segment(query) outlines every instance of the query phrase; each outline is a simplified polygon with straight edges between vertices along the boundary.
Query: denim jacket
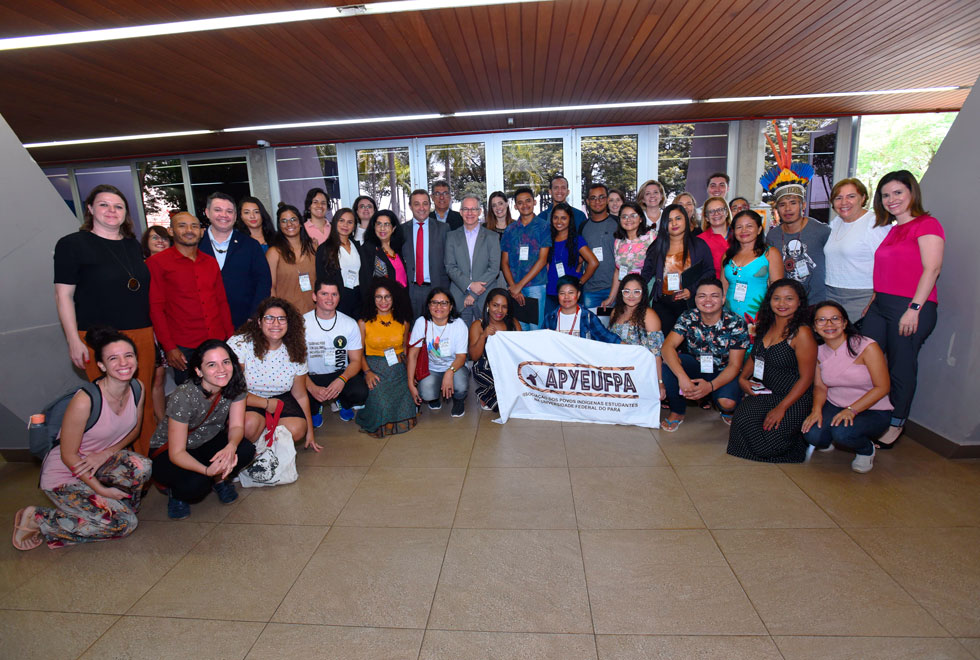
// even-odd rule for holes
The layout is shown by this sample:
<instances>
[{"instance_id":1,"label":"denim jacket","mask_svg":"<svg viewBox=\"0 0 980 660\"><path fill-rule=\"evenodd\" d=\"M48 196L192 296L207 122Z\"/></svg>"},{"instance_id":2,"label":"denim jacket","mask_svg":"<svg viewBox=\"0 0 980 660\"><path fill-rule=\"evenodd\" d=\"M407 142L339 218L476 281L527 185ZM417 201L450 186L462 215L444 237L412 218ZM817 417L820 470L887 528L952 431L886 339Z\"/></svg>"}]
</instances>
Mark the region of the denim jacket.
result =
<instances>
[{"instance_id":1,"label":"denim jacket","mask_svg":"<svg viewBox=\"0 0 980 660\"><path fill-rule=\"evenodd\" d=\"M597 316L584 307L580 306L579 331L579 336L586 339L590 339L606 343L612 343L617 344L621 343L620 337L602 325ZM557 330L558 316L560 312L560 308L552 311L545 319L544 326L546 329Z\"/></svg>"}]
</instances>

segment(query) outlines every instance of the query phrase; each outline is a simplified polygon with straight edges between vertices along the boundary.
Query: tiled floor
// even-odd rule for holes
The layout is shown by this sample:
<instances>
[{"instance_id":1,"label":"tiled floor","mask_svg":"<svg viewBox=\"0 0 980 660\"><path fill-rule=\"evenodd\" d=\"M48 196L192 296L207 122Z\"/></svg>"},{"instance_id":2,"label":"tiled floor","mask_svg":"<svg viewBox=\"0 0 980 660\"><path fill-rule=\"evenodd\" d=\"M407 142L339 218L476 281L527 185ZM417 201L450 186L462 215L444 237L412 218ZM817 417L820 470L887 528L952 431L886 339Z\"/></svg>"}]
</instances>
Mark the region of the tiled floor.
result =
<instances>
[{"instance_id":1,"label":"tiled floor","mask_svg":"<svg viewBox=\"0 0 980 660\"><path fill-rule=\"evenodd\" d=\"M405 659L552 658L562 659L739 658L980 659L980 461L947 461L905 438L894 451L880 453L872 474L855 475L844 452L817 454L809 465L757 465L725 455L726 429L715 416L698 410L672 435L635 428L515 420L498 426L471 401L464 419L427 411L415 431L386 440L370 439L333 416L319 434L327 449L319 455L300 452L300 481L287 487L243 492L239 502L223 507L211 496L184 522L167 521L163 496L151 492L134 536L121 541L23 553L0 543L0 658L277 658ZM44 503L33 464L0 464L0 516L6 526L20 506Z\"/></svg>"}]
</instances>

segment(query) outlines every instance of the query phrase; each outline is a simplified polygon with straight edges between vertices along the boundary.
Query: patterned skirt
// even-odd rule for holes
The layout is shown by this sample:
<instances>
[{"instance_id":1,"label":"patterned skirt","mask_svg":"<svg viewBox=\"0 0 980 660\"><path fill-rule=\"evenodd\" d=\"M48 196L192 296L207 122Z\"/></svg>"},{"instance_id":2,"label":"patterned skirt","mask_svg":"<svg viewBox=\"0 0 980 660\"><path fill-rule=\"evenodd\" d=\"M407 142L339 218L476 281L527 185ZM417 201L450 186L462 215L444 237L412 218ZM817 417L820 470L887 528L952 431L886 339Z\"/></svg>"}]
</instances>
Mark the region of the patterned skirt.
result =
<instances>
[{"instance_id":1,"label":"patterned skirt","mask_svg":"<svg viewBox=\"0 0 980 660\"><path fill-rule=\"evenodd\" d=\"M472 373L476 386L475 391L482 404L488 408L495 411L497 410L497 399L494 384L493 375L485 352L473 365Z\"/></svg>"},{"instance_id":2,"label":"patterned skirt","mask_svg":"<svg viewBox=\"0 0 980 660\"><path fill-rule=\"evenodd\" d=\"M362 430L377 437L382 437L408 431L416 426L418 411L409 391L405 364L401 362L391 367L383 356L366 356L368 366L381 380L369 393L363 409L358 411L355 420Z\"/></svg>"}]
</instances>

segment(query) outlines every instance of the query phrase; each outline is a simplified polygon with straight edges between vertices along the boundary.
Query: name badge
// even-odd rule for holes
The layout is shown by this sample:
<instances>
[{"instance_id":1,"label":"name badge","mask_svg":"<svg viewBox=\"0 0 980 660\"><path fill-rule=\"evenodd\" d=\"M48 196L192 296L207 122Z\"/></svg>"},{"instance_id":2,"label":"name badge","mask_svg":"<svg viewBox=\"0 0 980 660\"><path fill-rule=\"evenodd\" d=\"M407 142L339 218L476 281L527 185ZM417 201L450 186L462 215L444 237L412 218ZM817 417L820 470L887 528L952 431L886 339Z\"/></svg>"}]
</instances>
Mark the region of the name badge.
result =
<instances>
[{"instance_id":1,"label":"name badge","mask_svg":"<svg viewBox=\"0 0 980 660\"><path fill-rule=\"evenodd\" d=\"M619 279L622 281L628 274L628 270L627 266L623 265L625 266L620 266L619 271Z\"/></svg>"},{"instance_id":2,"label":"name badge","mask_svg":"<svg viewBox=\"0 0 980 660\"><path fill-rule=\"evenodd\" d=\"M739 282L735 284L734 297L735 302L744 302L746 298L747 294L747 284L743 282Z\"/></svg>"},{"instance_id":3,"label":"name badge","mask_svg":"<svg viewBox=\"0 0 980 660\"><path fill-rule=\"evenodd\" d=\"M399 362L398 356L394 348L389 348L384 351L384 355L386 359L388 366L396 366Z\"/></svg>"},{"instance_id":4,"label":"name badge","mask_svg":"<svg viewBox=\"0 0 980 660\"><path fill-rule=\"evenodd\" d=\"M302 291L307 292L312 290L311 280L309 274L305 273L301 273L299 276L299 284Z\"/></svg>"},{"instance_id":5,"label":"name badge","mask_svg":"<svg viewBox=\"0 0 980 660\"><path fill-rule=\"evenodd\" d=\"M521 261L527 261L529 257L529 246L520 246L519 259Z\"/></svg>"},{"instance_id":6,"label":"name badge","mask_svg":"<svg viewBox=\"0 0 980 660\"><path fill-rule=\"evenodd\" d=\"M714 369L714 360L712 354L704 354L700 356L700 373L705 374L713 373Z\"/></svg>"},{"instance_id":7,"label":"name badge","mask_svg":"<svg viewBox=\"0 0 980 660\"><path fill-rule=\"evenodd\" d=\"M753 378L761 382L764 376L764 371L765 365L764 360L758 358L754 358Z\"/></svg>"},{"instance_id":8,"label":"name badge","mask_svg":"<svg viewBox=\"0 0 980 660\"><path fill-rule=\"evenodd\" d=\"M602 247L597 247L593 249L593 252L598 262L602 262L603 260L603 251Z\"/></svg>"},{"instance_id":9,"label":"name badge","mask_svg":"<svg viewBox=\"0 0 980 660\"><path fill-rule=\"evenodd\" d=\"M680 274L676 273L669 273L666 275L667 285L668 291L675 292L680 290Z\"/></svg>"},{"instance_id":10,"label":"name badge","mask_svg":"<svg viewBox=\"0 0 980 660\"><path fill-rule=\"evenodd\" d=\"M795 270L796 278L800 280L807 278L810 274L808 266L805 262L800 261L796 263Z\"/></svg>"},{"instance_id":11,"label":"name badge","mask_svg":"<svg viewBox=\"0 0 980 660\"><path fill-rule=\"evenodd\" d=\"M359 285L359 277L357 272L353 270L348 269L344 271L343 279L345 287L352 289Z\"/></svg>"},{"instance_id":12,"label":"name badge","mask_svg":"<svg viewBox=\"0 0 980 660\"><path fill-rule=\"evenodd\" d=\"M563 263L558 262L557 264L556 262L556 268L557 276L560 278L565 276L565 268Z\"/></svg>"}]
</instances>

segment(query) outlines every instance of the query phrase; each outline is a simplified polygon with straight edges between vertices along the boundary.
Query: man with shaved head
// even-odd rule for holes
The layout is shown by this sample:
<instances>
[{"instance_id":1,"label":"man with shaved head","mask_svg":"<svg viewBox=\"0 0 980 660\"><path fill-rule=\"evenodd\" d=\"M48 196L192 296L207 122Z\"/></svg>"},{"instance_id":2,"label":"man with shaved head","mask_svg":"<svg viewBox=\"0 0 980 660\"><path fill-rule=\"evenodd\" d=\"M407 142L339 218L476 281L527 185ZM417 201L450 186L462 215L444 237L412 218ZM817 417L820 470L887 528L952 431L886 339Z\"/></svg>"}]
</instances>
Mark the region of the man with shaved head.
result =
<instances>
[{"instance_id":1,"label":"man with shaved head","mask_svg":"<svg viewBox=\"0 0 980 660\"><path fill-rule=\"evenodd\" d=\"M188 212L178 212L171 217L170 230L174 242L173 246L150 257L146 262L151 276L150 292L150 315L156 337L166 353L167 361L175 370L175 382L179 385L187 379L187 359L196 347L208 339L227 339L233 332L230 311L222 279L221 271L215 258L199 251L198 246L204 234L200 221Z\"/></svg>"}]
</instances>

